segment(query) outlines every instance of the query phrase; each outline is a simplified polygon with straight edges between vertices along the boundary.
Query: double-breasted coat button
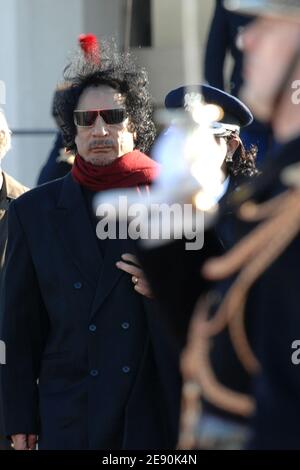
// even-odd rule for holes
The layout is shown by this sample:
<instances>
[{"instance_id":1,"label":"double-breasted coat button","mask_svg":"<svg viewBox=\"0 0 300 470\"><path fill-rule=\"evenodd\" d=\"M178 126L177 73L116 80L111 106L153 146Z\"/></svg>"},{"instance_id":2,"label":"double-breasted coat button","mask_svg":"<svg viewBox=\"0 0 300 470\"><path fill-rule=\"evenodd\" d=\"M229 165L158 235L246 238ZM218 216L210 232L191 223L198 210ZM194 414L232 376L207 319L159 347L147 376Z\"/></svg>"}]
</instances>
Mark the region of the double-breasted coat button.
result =
<instances>
[{"instance_id":1,"label":"double-breasted coat button","mask_svg":"<svg viewBox=\"0 0 300 470\"><path fill-rule=\"evenodd\" d=\"M81 289L82 287L82 283L79 281L78 281L74 283L73 286L75 289Z\"/></svg>"},{"instance_id":2,"label":"double-breasted coat button","mask_svg":"<svg viewBox=\"0 0 300 470\"><path fill-rule=\"evenodd\" d=\"M90 375L94 377L96 377L99 373L99 371L94 369L90 371Z\"/></svg>"},{"instance_id":3,"label":"double-breasted coat button","mask_svg":"<svg viewBox=\"0 0 300 470\"><path fill-rule=\"evenodd\" d=\"M127 330L129 328L130 324L127 322L123 322L122 325L121 325L124 330Z\"/></svg>"},{"instance_id":4,"label":"double-breasted coat button","mask_svg":"<svg viewBox=\"0 0 300 470\"><path fill-rule=\"evenodd\" d=\"M130 372L130 367L128 366L124 366L122 369L123 372L127 374L128 373Z\"/></svg>"},{"instance_id":5,"label":"double-breasted coat button","mask_svg":"<svg viewBox=\"0 0 300 470\"><path fill-rule=\"evenodd\" d=\"M89 331L94 332L95 332L97 328L96 325L92 324L90 325L89 326Z\"/></svg>"}]
</instances>

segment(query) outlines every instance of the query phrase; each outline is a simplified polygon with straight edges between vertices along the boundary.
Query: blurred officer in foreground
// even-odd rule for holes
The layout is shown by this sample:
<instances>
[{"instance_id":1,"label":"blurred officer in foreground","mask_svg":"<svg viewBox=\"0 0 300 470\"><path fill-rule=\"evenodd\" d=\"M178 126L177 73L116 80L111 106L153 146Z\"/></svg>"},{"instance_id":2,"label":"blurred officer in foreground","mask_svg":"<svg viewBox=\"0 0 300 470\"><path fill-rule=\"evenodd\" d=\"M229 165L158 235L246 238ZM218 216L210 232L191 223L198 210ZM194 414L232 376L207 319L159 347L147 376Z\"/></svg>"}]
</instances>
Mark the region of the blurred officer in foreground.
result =
<instances>
[{"instance_id":1,"label":"blurred officer in foreground","mask_svg":"<svg viewBox=\"0 0 300 470\"><path fill-rule=\"evenodd\" d=\"M260 120L271 124L275 137L282 146L276 159L265 168L262 175L251 185L232 195L230 202L237 213L236 223L246 235L226 256L207 262L202 269L202 275L212 281L235 278L221 303L217 303L213 317L208 319L209 304L198 304L190 330L189 345L183 358L183 370L187 377L193 377L202 388L200 393L207 401L223 410L242 416L252 416L251 432L247 446L256 449L300 449L300 434L298 425L300 388L297 352L300 328L299 312L300 240L299 234L300 226L300 177L299 166L300 144L299 84L300 70L300 0L232 1L225 3L230 8L256 15L260 18L246 28L242 37L245 56L244 74L245 83L240 94ZM253 377L251 394L231 389L231 385L241 379L241 372L235 363L237 357L245 372ZM219 368L225 356L228 364L226 373ZM225 385L218 380L221 375L226 381ZM221 332L226 329L228 334L225 339ZM214 435L221 432L220 425Z\"/></svg>"}]
</instances>

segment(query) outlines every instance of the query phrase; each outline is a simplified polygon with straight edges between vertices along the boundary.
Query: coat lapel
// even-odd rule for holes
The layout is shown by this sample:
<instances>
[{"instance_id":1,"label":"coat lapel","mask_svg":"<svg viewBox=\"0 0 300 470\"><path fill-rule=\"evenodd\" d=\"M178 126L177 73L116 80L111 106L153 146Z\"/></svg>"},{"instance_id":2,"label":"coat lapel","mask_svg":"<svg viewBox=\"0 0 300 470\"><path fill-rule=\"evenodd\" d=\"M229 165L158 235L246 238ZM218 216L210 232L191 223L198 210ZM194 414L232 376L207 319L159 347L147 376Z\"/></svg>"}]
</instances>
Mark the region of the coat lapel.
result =
<instances>
[{"instance_id":1,"label":"coat lapel","mask_svg":"<svg viewBox=\"0 0 300 470\"><path fill-rule=\"evenodd\" d=\"M87 211L80 186L75 182L70 174L62 179L63 183L57 207L52 211L51 216L54 224L64 246L66 251L89 283L95 289L103 264L103 260L97 244L96 234L93 230Z\"/></svg>"},{"instance_id":2,"label":"coat lapel","mask_svg":"<svg viewBox=\"0 0 300 470\"><path fill-rule=\"evenodd\" d=\"M121 276L129 276L129 274L125 273L116 267L116 262L121 260L121 255L129 252L133 253L133 244L131 240L113 239L108 239L106 242L106 247L103 266L100 278L98 284L96 294L92 308L92 317L97 312L105 300L111 292L119 280Z\"/></svg>"},{"instance_id":3,"label":"coat lapel","mask_svg":"<svg viewBox=\"0 0 300 470\"><path fill-rule=\"evenodd\" d=\"M134 241L128 237L125 239L110 239L106 240L106 247L103 268L100 276L94 301L92 308L92 316L97 312L105 300L115 287L121 276L130 276L129 274L119 270L116 266L116 262L121 260L121 255L125 253L131 253L136 255L136 246ZM145 190L146 196L149 196L149 187L140 187L138 190L138 194L142 195ZM117 228L117 235L118 233L118 226Z\"/></svg>"}]
</instances>

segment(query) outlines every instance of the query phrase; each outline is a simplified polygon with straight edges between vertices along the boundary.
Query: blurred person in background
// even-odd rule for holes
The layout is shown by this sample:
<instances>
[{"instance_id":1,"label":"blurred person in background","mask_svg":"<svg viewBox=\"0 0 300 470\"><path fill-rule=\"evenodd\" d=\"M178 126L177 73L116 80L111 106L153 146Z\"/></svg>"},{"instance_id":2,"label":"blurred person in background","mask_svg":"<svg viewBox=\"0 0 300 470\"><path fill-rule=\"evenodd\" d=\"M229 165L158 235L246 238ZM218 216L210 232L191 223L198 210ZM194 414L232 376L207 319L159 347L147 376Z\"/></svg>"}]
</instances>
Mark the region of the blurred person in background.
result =
<instances>
[{"instance_id":1,"label":"blurred person in background","mask_svg":"<svg viewBox=\"0 0 300 470\"><path fill-rule=\"evenodd\" d=\"M243 82L243 53L241 49L240 41L239 37L243 30L253 19L253 17L235 12L229 11L224 7L223 0L216 0L214 13L209 31L205 53L204 68L204 77L208 84L226 91L235 96L239 96L239 92ZM258 150L257 155L257 163L260 168L269 150L273 144L273 134L270 126L260 121L256 117L250 126L242 130L241 137L246 147L248 147L252 144L257 146ZM226 78L227 61L229 53L232 58L232 69L228 78L228 84Z\"/></svg>"},{"instance_id":2,"label":"blurred person in background","mask_svg":"<svg viewBox=\"0 0 300 470\"><path fill-rule=\"evenodd\" d=\"M1 168L1 162L4 157L11 148L11 132L8 126L4 112L1 108L0 111L0 287L2 282L3 270L7 243L8 227L8 211L10 203L19 196L28 189L6 173ZM0 420L0 449L5 450L10 449L9 441L4 436L3 422L2 415L2 411L1 409Z\"/></svg>"}]
</instances>

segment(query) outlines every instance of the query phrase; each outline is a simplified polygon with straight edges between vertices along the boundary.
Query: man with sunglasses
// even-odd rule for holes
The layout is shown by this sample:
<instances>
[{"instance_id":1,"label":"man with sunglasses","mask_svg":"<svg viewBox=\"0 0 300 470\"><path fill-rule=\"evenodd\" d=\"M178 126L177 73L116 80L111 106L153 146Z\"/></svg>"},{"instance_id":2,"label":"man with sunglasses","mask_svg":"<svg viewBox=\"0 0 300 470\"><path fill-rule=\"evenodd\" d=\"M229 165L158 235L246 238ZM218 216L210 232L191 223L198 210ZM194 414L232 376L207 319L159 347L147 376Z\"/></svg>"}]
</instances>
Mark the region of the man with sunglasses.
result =
<instances>
[{"instance_id":1,"label":"man with sunglasses","mask_svg":"<svg viewBox=\"0 0 300 470\"><path fill-rule=\"evenodd\" d=\"M66 147L77 155L70 175L34 189L17 204L12 204L10 212L8 254L5 272L1 338L7 344L7 363L1 370L5 432L11 436L15 449L34 449L38 438L39 449L152 449L173 448L176 442L180 384L177 371L177 355L159 323L150 289L134 254L133 240L96 237L97 220L92 205L94 195L107 189L137 187L137 193L143 192L157 175L158 165L143 153L152 143L155 135L147 75L127 54L123 56L111 45L102 43L100 57L96 50L88 61L83 57L76 57L64 72L68 84L58 106L58 118Z\"/></svg>"}]
</instances>

